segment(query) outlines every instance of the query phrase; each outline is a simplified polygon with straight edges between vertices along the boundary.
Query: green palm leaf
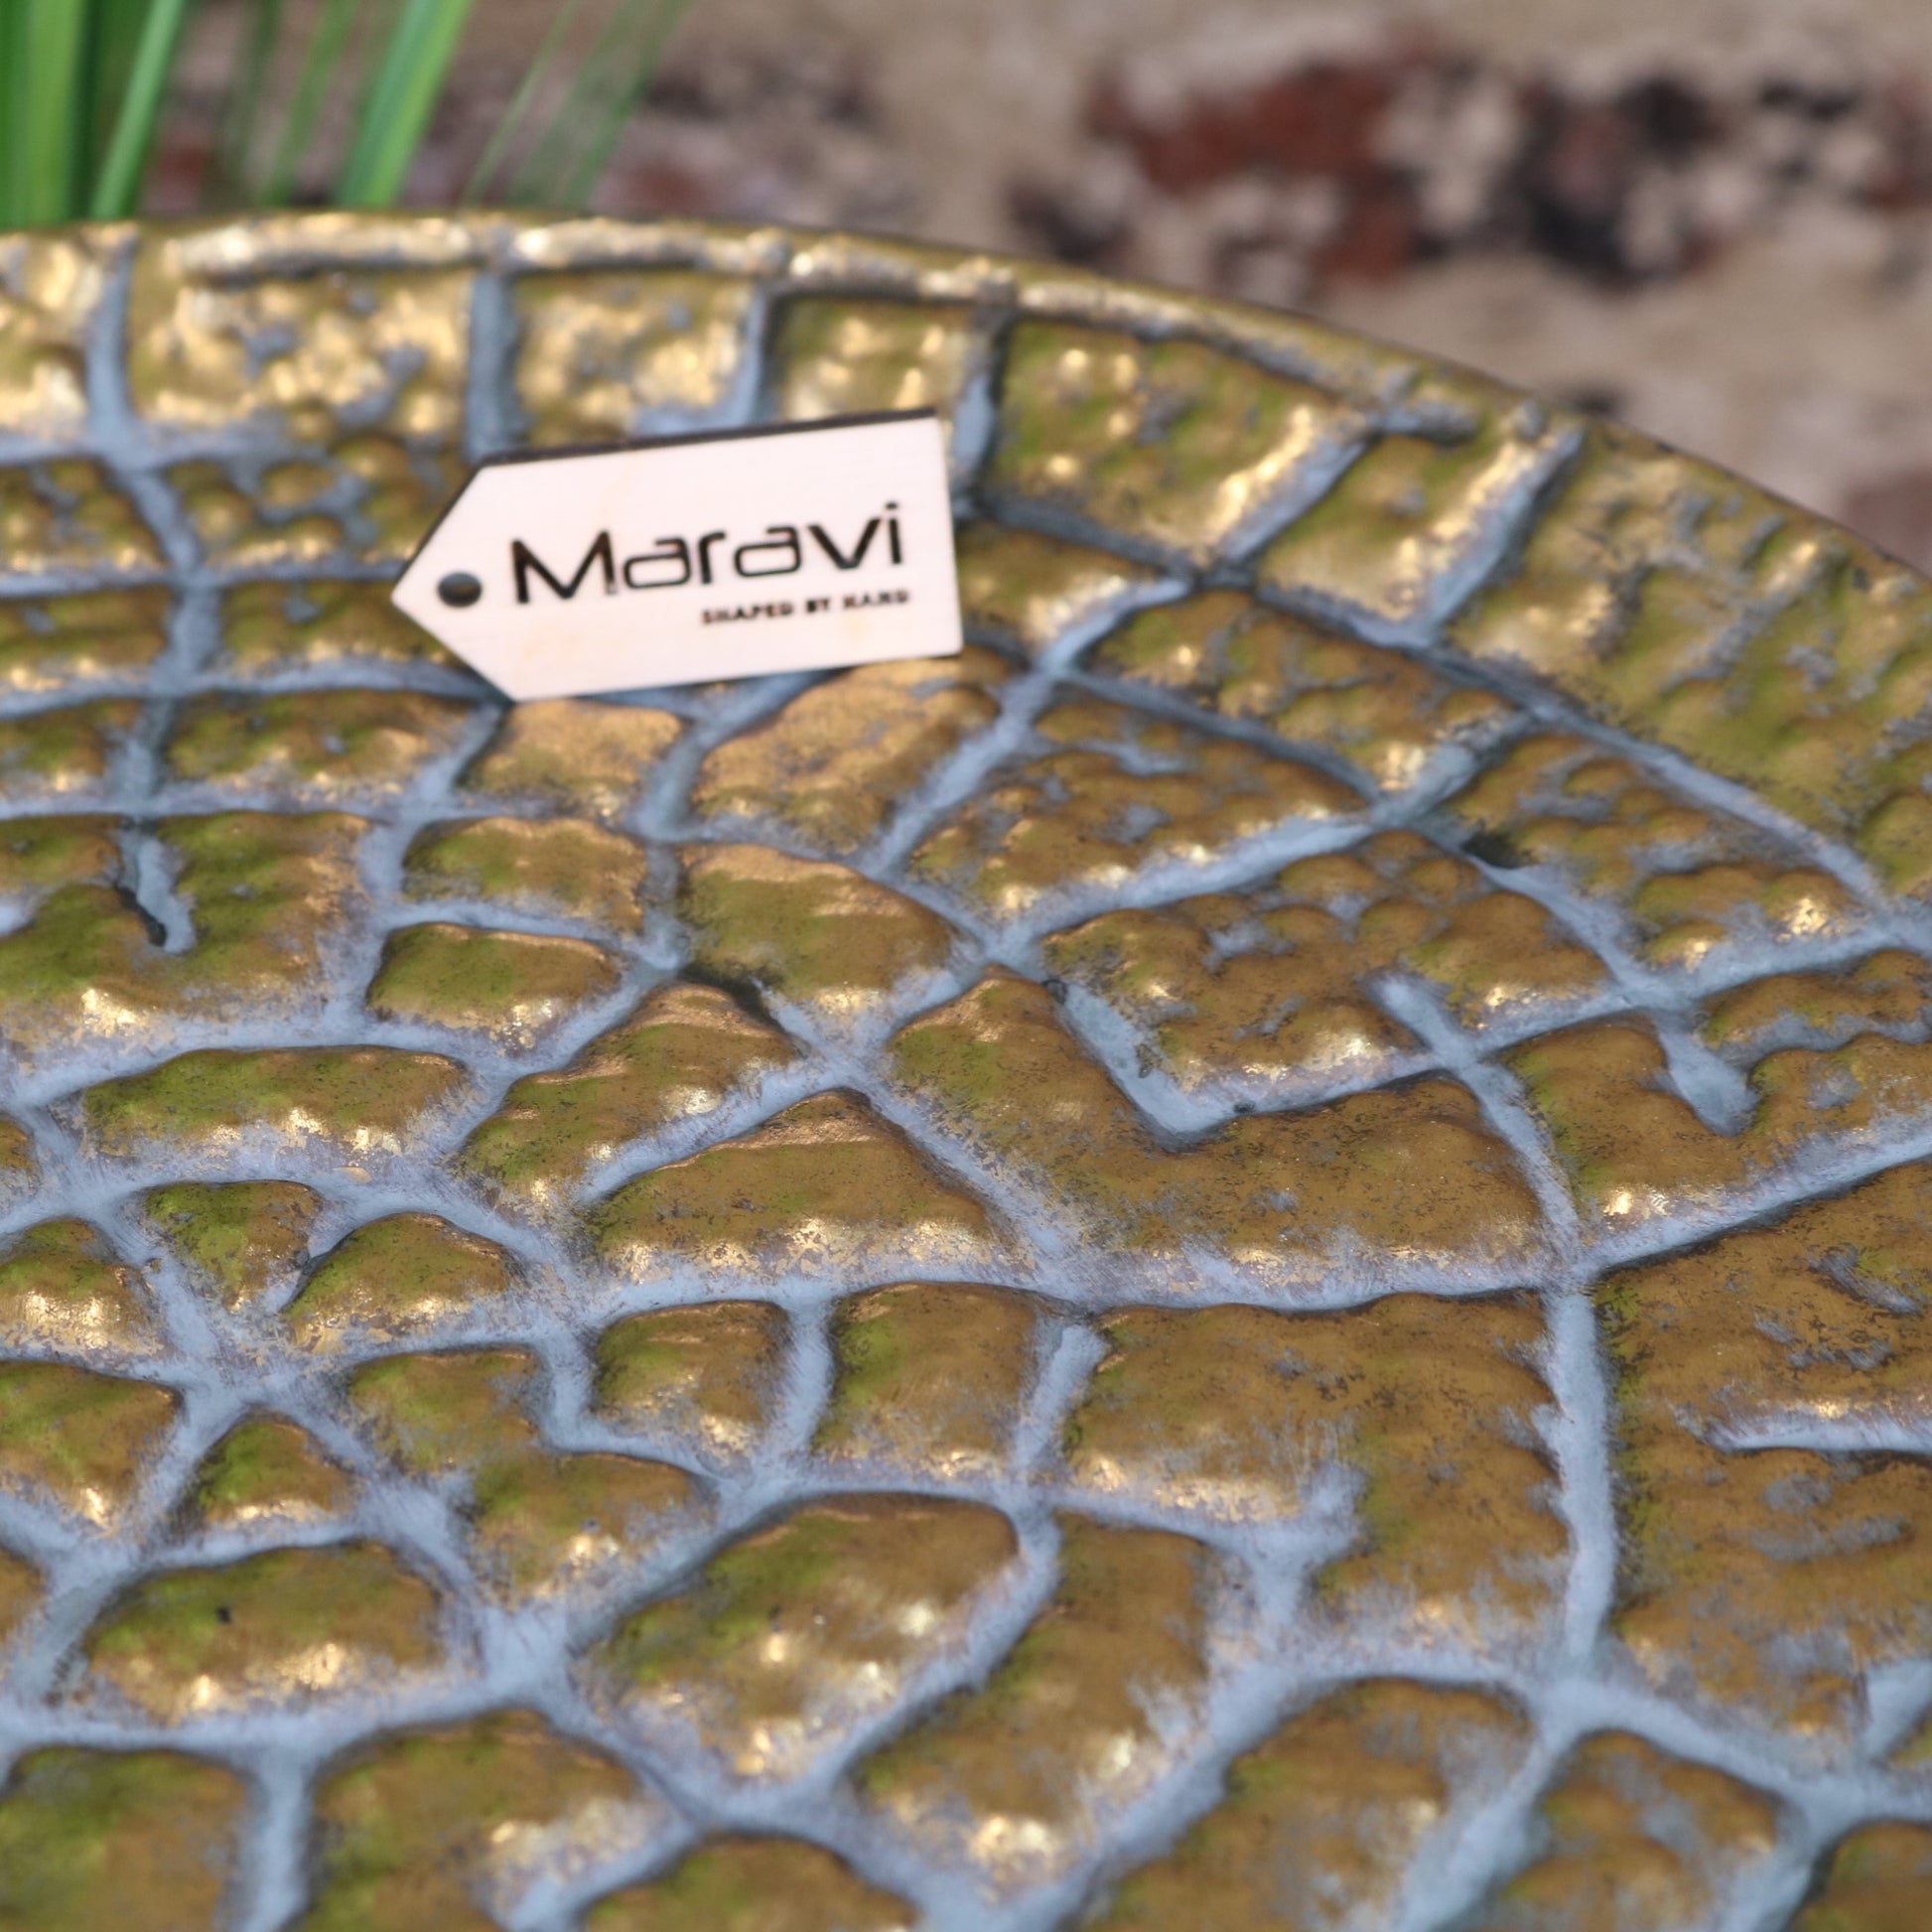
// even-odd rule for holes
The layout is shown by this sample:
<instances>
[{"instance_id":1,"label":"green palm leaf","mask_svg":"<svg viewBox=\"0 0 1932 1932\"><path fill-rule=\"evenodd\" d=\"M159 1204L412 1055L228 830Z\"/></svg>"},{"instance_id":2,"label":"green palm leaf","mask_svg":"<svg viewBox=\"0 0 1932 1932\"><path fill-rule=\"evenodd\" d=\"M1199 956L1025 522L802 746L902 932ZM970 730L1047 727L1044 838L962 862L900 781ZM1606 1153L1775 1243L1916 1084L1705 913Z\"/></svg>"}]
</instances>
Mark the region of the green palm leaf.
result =
<instances>
[{"instance_id":1,"label":"green palm leaf","mask_svg":"<svg viewBox=\"0 0 1932 1932\"><path fill-rule=\"evenodd\" d=\"M477 0L326 0L300 11L279 0L249 0L221 111L209 191L224 203L280 206L322 187L339 206L384 207L401 198L449 80ZM197 0L0 0L0 226L21 226L137 213L185 35L193 23ZM501 119L482 144L463 199L505 186L519 198L567 206L588 200L690 0L558 0L553 16ZM565 54L574 38L584 42L574 61ZM333 165L319 145L341 153ZM347 128L345 146L330 130Z\"/></svg>"},{"instance_id":2,"label":"green palm leaf","mask_svg":"<svg viewBox=\"0 0 1932 1932\"><path fill-rule=\"evenodd\" d=\"M396 201L423 137L475 0L407 0L363 100L350 150L337 184L337 202L349 207L390 206Z\"/></svg>"},{"instance_id":3,"label":"green palm leaf","mask_svg":"<svg viewBox=\"0 0 1932 1932\"><path fill-rule=\"evenodd\" d=\"M110 139L87 201L87 213L96 218L111 218L134 213L152 146L160 109L186 18L189 0L153 0L142 22Z\"/></svg>"}]
</instances>

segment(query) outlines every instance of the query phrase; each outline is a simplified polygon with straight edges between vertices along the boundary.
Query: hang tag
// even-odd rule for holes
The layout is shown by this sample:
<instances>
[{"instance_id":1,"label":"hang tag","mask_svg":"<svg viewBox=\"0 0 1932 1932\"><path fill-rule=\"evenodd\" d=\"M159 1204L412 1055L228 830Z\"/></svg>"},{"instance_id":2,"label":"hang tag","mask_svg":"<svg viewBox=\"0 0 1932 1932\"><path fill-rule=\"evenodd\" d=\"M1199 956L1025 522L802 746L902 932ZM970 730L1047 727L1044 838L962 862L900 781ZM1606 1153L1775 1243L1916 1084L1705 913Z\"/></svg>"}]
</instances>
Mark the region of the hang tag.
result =
<instances>
[{"instance_id":1,"label":"hang tag","mask_svg":"<svg viewBox=\"0 0 1932 1932\"><path fill-rule=\"evenodd\" d=\"M614 449L485 460L421 546L391 594L401 610L517 701L959 653L963 645L944 436L935 414L924 411L734 432Z\"/></svg>"}]
</instances>

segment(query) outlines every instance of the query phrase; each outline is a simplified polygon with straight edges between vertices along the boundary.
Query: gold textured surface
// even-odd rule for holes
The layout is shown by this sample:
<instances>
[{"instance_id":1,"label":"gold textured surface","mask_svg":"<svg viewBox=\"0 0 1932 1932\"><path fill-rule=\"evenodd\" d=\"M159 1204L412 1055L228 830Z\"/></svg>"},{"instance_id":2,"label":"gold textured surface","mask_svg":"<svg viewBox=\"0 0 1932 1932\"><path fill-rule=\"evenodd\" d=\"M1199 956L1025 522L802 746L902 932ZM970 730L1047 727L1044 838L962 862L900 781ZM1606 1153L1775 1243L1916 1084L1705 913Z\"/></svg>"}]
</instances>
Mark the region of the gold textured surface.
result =
<instances>
[{"instance_id":1,"label":"gold textured surface","mask_svg":"<svg viewBox=\"0 0 1932 1932\"><path fill-rule=\"evenodd\" d=\"M411 897L430 902L449 900L496 907L512 916L571 920L623 933L639 933L644 923L643 896L651 873L648 857L633 841L591 820L488 817L428 826L412 841L404 858L403 889Z\"/></svg>"},{"instance_id":2,"label":"gold textured surface","mask_svg":"<svg viewBox=\"0 0 1932 1932\"><path fill-rule=\"evenodd\" d=\"M1284 317L982 257L751 226L306 213L0 239L0 1928L342 1932L1922 1932L1932 1897L1932 589L1834 528L1613 426ZM960 658L511 706L387 603L388 581L475 460L518 448L929 406L948 428L968 649Z\"/></svg>"},{"instance_id":3,"label":"gold textured surface","mask_svg":"<svg viewBox=\"0 0 1932 1932\"><path fill-rule=\"evenodd\" d=\"M1109 1349L1066 1427L1066 1469L1071 1483L1099 1496L1234 1520L1285 1523L1317 1512L1338 1485L1353 1494L1349 1543L1311 1579L1316 1606L1357 1626L1391 1622L1426 1639L1455 1630L1469 1649L1508 1644L1555 1608L1568 1538L1550 1506L1551 1465L1532 1446L1534 1418L1549 1394L1528 1367L1541 1341L1536 1311L1515 1299L1449 1310L1434 1298L1392 1296L1368 1309L1337 1314L1287 1315L1264 1310L1129 1311L1102 1323Z\"/></svg>"},{"instance_id":4,"label":"gold textured surface","mask_svg":"<svg viewBox=\"0 0 1932 1932\"><path fill-rule=\"evenodd\" d=\"M721 1840L696 1850L663 1877L610 1894L595 1906L587 1921L590 1932L911 1932L917 1916L908 1902L863 1881L839 1859L809 1842L741 1838Z\"/></svg>"},{"instance_id":5,"label":"gold textured surface","mask_svg":"<svg viewBox=\"0 0 1932 1932\"><path fill-rule=\"evenodd\" d=\"M86 413L85 362L88 325L101 299L106 236L23 234L0 239L0 417L10 434L54 441L73 437L83 428Z\"/></svg>"},{"instance_id":6,"label":"gold textured surface","mask_svg":"<svg viewBox=\"0 0 1932 1932\"><path fill-rule=\"evenodd\" d=\"M754 1454L779 1417L791 1324L784 1311L772 1303L720 1301L631 1314L614 1323L596 1339L592 1411L621 1433L646 1438L660 1436L708 1458L742 1459Z\"/></svg>"},{"instance_id":7,"label":"gold textured surface","mask_svg":"<svg viewBox=\"0 0 1932 1932\"><path fill-rule=\"evenodd\" d=\"M702 818L767 831L827 854L844 856L870 843L945 758L1000 716L997 692L1010 670L995 652L971 645L957 658L891 662L848 670L802 694L769 722L732 740L710 755L698 776L692 802Z\"/></svg>"},{"instance_id":8,"label":"gold textured surface","mask_svg":"<svg viewBox=\"0 0 1932 1932\"><path fill-rule=\"evenodd\" d=\"M990 773L980 794L921 841L909 861L912 877L986 917L1003 922L1037 917L1043 910L1107 898L1146 875L1183 876L1233 861L1290 825L1318 823L1352 814L1362 802L1354 792L1317 770L1113 704L1089 699L1056 704L1034 727L1035 756L1017 755Z\"/></svg>"},{"instance_id":9,"label":"gold textured surface","mask_svg":"<svg viewBox=\"0 0 1932 1932\"><path fill-rule=\"evenodd\" d=\"M1173 1148L1150 1127L1101 1064L1087 1055L1045 989L996 968L966 995L910 1023L892 1042L892 1064L909 1101L1097 1257L1149 1259L1170 1282L1199 1288L1230 1260L1257 1284L1316 1283L1353 1253L1380 1276L1459 1270L1522 1272L1537 1255L1538 1207L1512 1153L1490 1128L1467 1089L1441 1077L1344 1098L1306 1113L1243 1115L1201 1139Z\"/></svg>"},{"instance_id":10,"label":"gold textured surface","mask_svg":"<svg viewBox=\"0 0 1932 1932\"><path fill-rule=\"evenodd\" d=\"M963 619L968 634L1018 652L1030 659L1065 655L1114 617L1160 595L1163 579L1158 572L1111 553L1031 530L983 521L961 524L956 533L956 558Z\"/></svg>"},{"instance_id":11,"label":"gold textured surface","mask_svg":"<svg viewBox=\"0 0 1932 1932\"><path fill-rule=\"evenodd\" d=\"M909 1138L855 1093L836 1090L802 1101L753 1131L625 1182L585 1214L586 1230L602 1265L638 1282L683 1265L710 1275L844 1276L897 1269L981 1264L1003 1258L998 1222L986 1203L929 1161Z\"/></svg>"},{"instance_id":12,"label":"gold textured surface","mask_svg":"<svg viewBox=\"0 0 1932 1932\"><path fill-rule=\"evenodd\" d=\"M86 1669L78 1695L89 1700L121 1699L152 1718L171 1725L235 1709L353 1694L439 1661L433 1589L377 1545L349 1543L269 1551L225 1567L176 1569L136 1586L103 1613L80 1641Z\"/></svg>"},{"instance_id":13,"label":"gold textured surface","mask_svg":"<svg viewBox=\"0 0 1932 1932\"><path fill-rule=\"evenodd\" d=\"M956 1694L858 1770L860 1791L897 1833L984 1871L999 1890L1018 1889L1059 1875L1093 1850L1110 1818L1169 1774L1198 1732L1208 1678L1205 1639L1213 1583L1209 1551L1171 1531L1112 1527L1069 1518L1061 1524L1060 1581L1052 1597L982 1686Z\"/></svg>"},{"instance_id":14,"label":"gold textured surface","mask_svg":"<svg viewBox=\"0 0 1932 1932\"><path fill-rule=\"evenodd\" d=\"M658 762L680 735L679 720L661 711L561 698L517 706L505 713L494 736L463 775L464 788L483 799L527 809L549 807L600 820L616 819L637 806Z\"/></svg>"},{"instance_id":15,"label":"gold textured surface","mask_svg":"<svg viewBox=\"0 0 1932 1932\"><path fill-rule=\"evenodd\" d=\"M1588 1738L1542 1799L1547 1851L1504 1889L1485 1922L1497 1932L1562 1923L1588 1932L1639 1924L1667 1932L1714 1923L1776 1844L1776 1807L1766 1795L1706 1765L1678 1761L1639 1737L1608 1731Z\"/></svg>"},{"instance_id":16,"label":"gold textured surface","mask_svg":"<svg viewBox=\"0 0 1932 1932\"><path fill-rule=\"evenodd\" d=\"M475 1932L498 1922L502 1905L519 1898L537 1877L633 1856L663 1827L662 1803L609 1754L555 1729L536 1712L511 1707L465 1721L379 1735L324 1768L314 1804L316 1850L309 1900L296 1922L307 1932L395 1932L431 1925Z\"/></svg>"},{"instance_id":17,"label":"gold textured surface","mask_svg":"<svg viewBox=\"0 0 1932 1932\"><path fill-rule=\"evenodd\" d=\"M167 646L166 623L170 599L156 587L13 601L0 608L0 683L13 692L49 693L108 684L146 672Z\"/></svg>"},{"instance_id":18,"label":"gold textured surface","mask_svg":"<svg viewBox=\"0 0 1932 1932\"><path fill-rule=\"evenodd\" d=\"M1420 1063L1426 1053L1419 1036L1376 998L1376 983L1401 976L1429 991L1449 1021L1475 1035L1554 1021L1608 994L1609 976L1602 960L1569 934L1541 902L1496 887L1475 867L1406 831L1378 833L1350 850L1298 861L1256 889L1177 899L1160 906L1104 913L1043 940L1042 957L1058 976L1092 994L1133 1031L1137 1065L1144 1075L1163 1075L1185 1093L1284 1099L1396 1075Z\"/></svg>"},{"instance_id":19,"label":"gold textured surface","mask_svg":"<svg viewBox=\"0 0 1932 1932\"><path fill-rule=\"evenodd\" d=\"M266 1180L223 1182L177 1182L152 1189L139 1205L143 1222L170 1248L192 1293L214 1296L231 1311L264 1297L284 1298L295 1287L299 1269L309 1256L309 1233L325 1204L317 1191L298 1182Z\"/></svg>"},{"instance_id":20,"label":"gold textured surface","mask_svg":"<svg viewBox=\"0 0 1932 1932\"><path fill-rule=\"evenodd\" d=\"M320 1258L283 1315L298 1346L327 1351L338 1349L351 1332L388 1340L464 1320L480 1306L501 1301L519 1285L515 1260L499 1245L427 1212L407 1211L364 1222Z\"/></svg>"},{"instance_id":21,"label":"gold textured surface","mask_svg":"<svg viewBox=\"0 0 1932 1932\"><path fill-rule=\"evenodd\" d=\"M500 1108L477 1126L463 1150L462 1165L504 1209L548 1210L564 1205L593 1170L678 1120L714 1114L736 1091L757 1092L764 1077L790 1064L797 1050L779 1030L752 1016L714 987L674 984L657 988L621 1024L593 1040L564 1068L530 1075L510 1087Z\"/></svg>"},{"instance_id":22,"label":"gold textured surface","mask_svg":"<svg viewBox=\"0 0 1932 1932\"><path fill-rule=\"evenodd\" d=\"M1312 1929L1338 1923L1389 1923L1400 1906L1401 1876L1416 1854L1464 1824L1522 1763L1529 1727L1506 1701L1470 1688L1374 1679L1328 1693L1233 1761L1227 1772L1225 1798L1165 1854L1128 1878L1097 1922L1115 1932L1187 1923L1207 1932L1247 1932L1258 1925Z\"/></svg>"},{"instance_id":23,"label":"gold textured surface","mask_svg":"<svg viewBox=\"0 0 1932 1932\"><path fill-rule=\"evenodd\" d=\"M1230 591L1211 591L1139 614L1107 635L1087 659L1094 671L1180 696L1217 716L1260 723L1293 746L1313 748L1342 758L1377 790L1407 792L1445 765L1455 768L1457 751L1479 752L1499 739L1514 709L1492 693L1449 682L1408 654L1369 646Z\"/></svg>"},{"instance_id":24,"label":"gold textured surface","mask_svg":"<svg viewBox=\"0 0 1932 1932\"><path fill-rule=\"evenodd\" d=\"M1313 386L1266 373L1255 365L1186 340L1148 343L1123 333L1032 320L1020 325L1008 348L998 433L985 482L995 497L1033 498L1080 522L1154 552L1175 555L1198 567L1249 545L1261 532L1311 502L1347 464L1366 426L1356 411Z\"/></svg>"},{"instance_id":25,"label":"gold textured surface","mask_svg":"<svg viewBox=\"0 0 1932 1932\"><path fill-rule=\"evenodd\" d=\"M519 326L514 394L531 443L542 445L603 441L713 423L725 412L750 358L747 335L756 289L748 280L671 269L549 274L520 277L512 287Z\"/></svg>"},{"instance_id":26,"label":"gold textured surface","mask_svg":"<svg viewBox=\"0 0 1932 1932\"><path fill-rule=\"evenodd\" d=\"M591 1693L629 1727L680 1736L737 1781L765 1781L794 1776L897 1702L963 1641L981 1598L997 1598L1018 1549L1014 1528L1004 1515L983 1505L943 1498L861 1493L807 1505L716 1554L689 1587L621 1621L589 1662Z\"/></svg>"},{"instance_id":27,"label":"gold textured surface","mask_svg":"<svg viewBox=\"0 0 1932 1932\"><path fill-rule=\"evenodd\" d=\"M491 930L445 922L426 922L391 933L365 1001L370 1013L381 1019L479 1035L509 1048L528 1051L557 1031L583 1007L609 997L620 984L620 967L611 954L589 941L565 936Z\"/></svg>"},{"instance_id":28,"label":"gold textured surface","mask_svg":"<svg viewBox=\"0 0 1932 1932\"><path fill-rule=\"evenodd\" d=\"M345 1471L299 1426L276 1416L254 1416L242 1420L208 1450L198 1468L183 1512L195 1528L237 1531L324 1520L342 1512L350 1502L351 1485Z\"/></svg>"},{"instance_id":29,"label":"gold textured surface","mask_svg":"<svg viewBox=\"0 0 1932 1932\"><path fill-rule=\"evenodd\" d=\"M349 1382L349 1400L390 1466L408 1476L442 1483L456 1498L478 1573L487 1587L516 1602L584 1587L621 1573L695 1508L699 1489L681 1468L631 1455L593 1451L559 1453L546 1448L528 1411L537 1393L534 1361L522 1350L483 1350L387 1358L360 1369Z\"/></svg>"},{"instance_id":30,"label":"gold textured surface","mask_svg":"<svg viewBox=\"0 0 1932 1932\"><path fill-rule=\"evenodd\" d=\"M1833 1850L1816 1896L1795 1922L1794 1932L1908 1932L1922 1917L1932 1889L1932 1831L1920 1824L1887 1821L1855 1831Z\"/></svg>"},{"instance_id":31,"label":"gold textured surface","mask_svg":"<svg viewBox=\"0 0 1932 1932\"><path fill-rule=\"evenodd\" d=\"M159 544L127 493L112 482L102 465L90 459L74 457L0 468L0 533L11 570L29 578L89 573L117 574L155 570L163 562Z\"/></svg>"},{"instance_id":32,"label":"gold textured surface","mask_svg":"<svg viewBox=\"0 0 1932 1932\"><path fill-rule=\"evenodd\" d=\"M849 1297L832 1316L833 1388L815 1437L816 1453L828 1460L862 1467L876 1463L946 1478L996 1473L1009 1463L1035 1365L1038 1311L1029 1299L1009 1290L967 1283L903 1283Z\"/></svg>"},{"instance_id":33,"label":"gold textured surface","mask_svg":"<svg viewBox=\"0 0 1932 1932\"><path fill-rule=\"evenodd\" d=\"M961 480L972 473L971 455L960 449L958 417L971 392L985 390L990 353L969 305L874 302L838 297L801 299L785 305L773 345L770 378L777 418L800 422L828 416L927 409L936 411L953 450L952 471Z\"/></svg>"},{"instance_id":34,"label":"gold textured surface","mask_svg":"<svg viewBox=\"0 0 1932 1932\"><path fill-rule=\"evenodd\" d=\"M207 1760L168 1750L125 1752L69 1746L38 1749L16 1759L0 1796L0 1922L52 1932L84 1932L103 1925L146 1928L218 1924L241 1857L247 1822L247 1787L235 1774Z\"/></svg>"}]
</instances>

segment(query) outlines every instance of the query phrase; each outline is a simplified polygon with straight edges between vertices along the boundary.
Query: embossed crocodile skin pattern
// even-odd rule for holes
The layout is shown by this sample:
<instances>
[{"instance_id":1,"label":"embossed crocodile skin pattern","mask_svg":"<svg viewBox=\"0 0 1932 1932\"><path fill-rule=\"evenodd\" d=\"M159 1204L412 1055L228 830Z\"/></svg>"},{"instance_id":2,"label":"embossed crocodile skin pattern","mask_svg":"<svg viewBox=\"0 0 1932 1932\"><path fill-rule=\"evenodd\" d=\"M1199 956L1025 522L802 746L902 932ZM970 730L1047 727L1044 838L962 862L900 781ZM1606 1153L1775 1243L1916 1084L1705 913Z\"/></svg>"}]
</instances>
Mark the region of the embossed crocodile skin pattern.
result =
<instances>
[{"instance_id":1,"label":"embossed crocodile skin pattern","mask_svg":"<svg viewBox=\"0 0 1932 1932\"><path fill-rule=\"evenodd\" d=\"M1497 1932L1898 1932L1932 1920L1932 588L1753 488L1615 430L1295 321L996 261L844 239L640 223L304 217L0 243L0 1023L7 1064L0 1168L0 1926L794 1932L1157 1927ZM514 710L389 609L383 587L475 456L511 447L929 404L946 418L960 501L963 658Z\"/></svg>"}]
</instances>

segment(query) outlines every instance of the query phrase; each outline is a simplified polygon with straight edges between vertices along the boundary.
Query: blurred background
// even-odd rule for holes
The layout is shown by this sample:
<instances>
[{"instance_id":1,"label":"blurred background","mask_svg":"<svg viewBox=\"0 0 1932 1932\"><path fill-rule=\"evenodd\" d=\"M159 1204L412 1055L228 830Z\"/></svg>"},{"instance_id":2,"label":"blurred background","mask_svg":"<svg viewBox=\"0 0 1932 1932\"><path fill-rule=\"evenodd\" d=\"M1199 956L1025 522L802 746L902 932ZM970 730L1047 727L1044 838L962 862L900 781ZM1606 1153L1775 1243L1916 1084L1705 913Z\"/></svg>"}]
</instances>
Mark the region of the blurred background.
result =
<instances>
[{"instance_id":1,"label":"blurred background","mask_svg":"<svg viewBox=\"0 0 1932 1932\"><path fill-rule=\"evenodd\" d=\"M129 205L163 212L258 202L515 200L862 227L1035 254L1307 310L1613 414L1744 472L1932 569L1932 4L1919 0L107 0L128 23L172 13L166 72ZM84 13L83 0L5 0L28 16L44 4ZM88 154L105 155L114 133L101 109Z\"/></svg>"}]
</instances>

